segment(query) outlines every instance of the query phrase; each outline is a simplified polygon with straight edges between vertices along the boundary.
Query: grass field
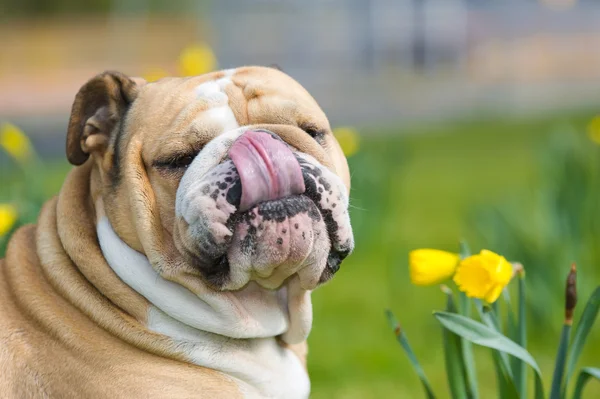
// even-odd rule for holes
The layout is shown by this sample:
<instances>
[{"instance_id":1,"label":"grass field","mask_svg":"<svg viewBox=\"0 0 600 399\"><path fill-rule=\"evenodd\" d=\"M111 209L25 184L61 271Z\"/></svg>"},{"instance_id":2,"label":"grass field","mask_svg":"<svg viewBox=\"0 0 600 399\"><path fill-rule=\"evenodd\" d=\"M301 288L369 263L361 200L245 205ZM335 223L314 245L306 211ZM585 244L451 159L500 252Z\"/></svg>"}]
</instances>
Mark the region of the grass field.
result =
<instances>
[{"instance_id":1,"label":"grass field","mask_svg":"<svg viewBox=\"0 0 600 399\"><path fill-rule=\"evenodd\" d=\"M314 326L309 342L309 368L313 384L313 398L403 398L422 397L421 387L386 322L383 311L390 307L400 320L440 398L447 397L440 329L431 315L432 309L441 309L444 298L437 287L421 288L411 286L408 280L407 255L409 250L420 247L430 247L456 251L458 240L465 236L476 250L487 244L473 230L467 217L474 208L498 203L510 195L529 192L539 181L538 151L556 126L567 122L582 131L592 114L507 121L483 120L395 129L363 130L360 152L350 159L353 186L351 193L352 217L357 243L356 251L344 264L334 280L314 293ZM547 378L551 376L558 334L562 319L562 308L556 308L555 329L544 334L529 334L530 349L540 364ZM482 398L496 397L493 365L486 350L479 348L476 352ZM48 195L57 191L69 166L56 160L46 168L45 189ZM600 335L597 328L582 359L586 365L600 366ZM588 397L600 397L600 384L591 382L587 392ZM14 183L14 177L2 172L0 182L4 188ZM548 265L548 272L562 274L564 265ZM489 248L501 253L503 248ZM581 292L583 298L590 292Z\"/></svg>"}]
</instances>

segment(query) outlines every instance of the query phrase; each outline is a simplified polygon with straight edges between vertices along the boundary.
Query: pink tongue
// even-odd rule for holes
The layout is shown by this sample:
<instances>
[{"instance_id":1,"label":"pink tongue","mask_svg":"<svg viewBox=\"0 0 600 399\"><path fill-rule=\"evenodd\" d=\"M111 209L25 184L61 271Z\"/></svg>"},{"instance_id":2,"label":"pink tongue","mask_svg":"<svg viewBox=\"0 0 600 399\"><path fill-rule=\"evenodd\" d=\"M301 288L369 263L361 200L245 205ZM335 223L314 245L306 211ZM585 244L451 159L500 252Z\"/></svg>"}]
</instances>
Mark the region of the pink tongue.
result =
<instances>
[{"instance_id":1,"label":"pink tongue","mask_svg":"<svg viewBox=\"0 0 600 399\"><path fill-rule=\"evenodd\" d=\"M277 199L305 192L305 187L300 166L296 158L286 144L267 133L258 131L247 131L235 141L229 151L229 155L237 170L241 180L242 193L239 211L245 211L260 202Z\"/></svg>"}]
</instances>

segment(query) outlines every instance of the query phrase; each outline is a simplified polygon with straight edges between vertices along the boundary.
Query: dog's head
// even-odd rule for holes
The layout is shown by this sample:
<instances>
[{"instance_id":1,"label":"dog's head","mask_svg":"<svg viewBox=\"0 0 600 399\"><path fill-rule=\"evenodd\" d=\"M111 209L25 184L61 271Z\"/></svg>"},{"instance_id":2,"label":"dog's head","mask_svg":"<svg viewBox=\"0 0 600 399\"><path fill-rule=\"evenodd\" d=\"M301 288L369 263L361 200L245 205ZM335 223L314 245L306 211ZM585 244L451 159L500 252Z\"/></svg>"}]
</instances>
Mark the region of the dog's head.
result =
<instances>
[{"instance_id":1,"label":"dog's head","mask_svg":"<svg viewBox=\"0 0 600 399\"><path fill-rule=\"evenodd\" d=\"M69 124L67 144L68 160L76 165L92 162L92 196L95 203L100 200L113 229L129 246L145 254L157 272L167 279L180 283L196 292L203 289L238 290L252 280L267 288L278 288L292 275L298 275L302 289L309 290L330 279L354 246L348 211L349 173L347 163L324 114L315 101L297 82L278 70L260 67L247 67L188 78L166 78L151 84L114 72L105 72L86 83L77 94Z\"/></svg>"}]
</instances>

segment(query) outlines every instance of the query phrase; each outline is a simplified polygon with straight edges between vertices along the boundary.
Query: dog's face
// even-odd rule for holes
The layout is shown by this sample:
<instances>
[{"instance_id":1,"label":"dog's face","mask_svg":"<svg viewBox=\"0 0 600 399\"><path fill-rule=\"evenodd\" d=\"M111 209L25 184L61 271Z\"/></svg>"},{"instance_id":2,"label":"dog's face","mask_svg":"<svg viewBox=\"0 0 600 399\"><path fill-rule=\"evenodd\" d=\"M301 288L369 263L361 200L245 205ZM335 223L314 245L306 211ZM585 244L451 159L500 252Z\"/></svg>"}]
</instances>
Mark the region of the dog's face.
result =
<instances>
[{"instance_id":1,"label":"dog's face","mask_svg":"<svg viewBox=\"0 0 600 399\"><path fill-rule=\"evenodd\" d=\"M149 84L117 73L106 73L91 80L80 91L75 102L69 128L67 152L72 164L83 164L91 154L93 160L92 191L95 204L101 203L114 229L127 244L145 254L160 275L197 291L207 284L213 289L238 290L252 280L267 288L278 288L292 275L298 275L303 289L312 289L331 278L354 245L348 212L349 173L346 161L323 113L312 97L296 81L272 68L248 67L189 78L168 78Z\"/></svg>"}]
</instances>

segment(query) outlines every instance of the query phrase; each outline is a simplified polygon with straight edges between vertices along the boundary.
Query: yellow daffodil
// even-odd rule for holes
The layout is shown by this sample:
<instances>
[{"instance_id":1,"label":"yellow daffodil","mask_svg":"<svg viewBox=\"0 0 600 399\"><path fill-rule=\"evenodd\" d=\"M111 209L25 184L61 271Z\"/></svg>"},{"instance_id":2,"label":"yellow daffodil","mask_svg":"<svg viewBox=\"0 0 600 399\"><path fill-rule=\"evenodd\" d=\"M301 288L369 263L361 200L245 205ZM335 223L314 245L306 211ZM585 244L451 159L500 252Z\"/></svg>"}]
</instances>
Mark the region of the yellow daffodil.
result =
<instances>
[{"instance_id":1,"label":"yellow daffodil","mask_svg":"<svg viewBox=\"0 0 600 399\"><path fill-rule=\"evenodd\" d=\"M454 277L454 281L460 290L466 293L467 296L482 299L488 303L492 303L496 301L503 289L511 280L513 273L513 267L505 258L493 252L483 249L480 253L466 258L460 262Z\"/></svg>"},{"instance_id":2,"label":"yellow daffodil","mask_svg":"<svg viewBox=\"0 0 600 399\"><path fill-rule=\"evenodd\" d=\"M179 58L179 65L181 76L192 76L201 75L212 71L216 69L217 63L216 57L212 49L207 44L200 44L194 45L188 47L183 50Z\"/></svg>"},{"instance_id":3,"label":"yellow daffodil","mask_svg":"<svg viewBox=\"0 0 600 399\"><path fill-rule=\"evenodd\" d=\"M0 237L8 233L12 228L17 220L17 211L15 207L11 205L5 204L0 204Z\"/></svg>"},{"instance_id":4,"label":"yellow daffodil","mask_svg":"<svg viewBox=\"0 0 600 399\"><path fill-rule=\"evenodd\" d=\"M591 140L597 144L600 144L600 115L595 117L589 122L589 123L587 127L587 132L588 136Z\"/></svg>"},{"instance_id":5,"label":"yellow daffodil","mask_svg":"<svg viewBox=\"0 0 600 399\"><path fill-rule=\"evenodd\" d=\"M359 151L359 135L355 129L351 127L339 127L332 130L334 135L338 141L346 157L350 157Z\"/></svg>"},{"instance_id":6,"label":"yellow daffodil","mask_svg":"<svg viewBox=\"0 0 600 399\"><path fill-rule=\"evenodd\" d=\"M19 162L24 162L30 159L33 154L33 150L29 138L16 126L9 123L4 123L0 128L0 146L9 154Z\"/></svg>"},{"instance_id":7,"label":"yellow daffodil","mask_svg":"<svg viewBox=\"0 0 600 399\"><path fill-rule=\"evenodd\" d=\"M425 286L430 285L437 284L452 277L459 262L459 255L457 254L435 249L419 249L409 252L409 265L411 282L415 285Z\"/></svg>"},{"instance_id":8,"label":"yellow daffodil","mask_svg":"<svg viewBox=\"0 0 600 399\"><path fill-rule=\"evenodd\" d=\"M152 68L148 70L143 74L143 78L148 82L154 82L169 75L167 71L165 69L161 68Z\"/></svg>"}]
</instances>

